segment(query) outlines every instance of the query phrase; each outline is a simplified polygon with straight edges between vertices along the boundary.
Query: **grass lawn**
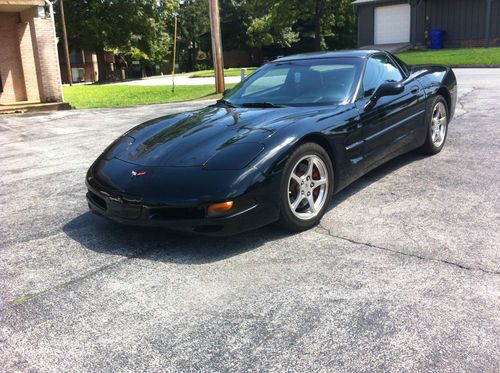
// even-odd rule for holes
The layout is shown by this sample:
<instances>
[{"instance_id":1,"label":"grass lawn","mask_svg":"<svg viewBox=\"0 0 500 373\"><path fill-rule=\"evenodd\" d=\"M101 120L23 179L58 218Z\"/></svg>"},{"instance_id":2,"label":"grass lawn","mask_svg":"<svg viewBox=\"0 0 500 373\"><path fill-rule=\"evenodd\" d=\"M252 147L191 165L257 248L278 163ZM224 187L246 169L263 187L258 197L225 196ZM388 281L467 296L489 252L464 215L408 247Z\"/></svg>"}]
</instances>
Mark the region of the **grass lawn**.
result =
<instances>
[{"instance_id":1,"label":"grass lawn","mask_svg":"<svg viewBox=\"0 0 500 373\"><path fill-rule=\"evenodd\" d=\"M176 86L175 90L175 94L172 94L171 86L143 86L121 85L79 85L70 87L65 85L64 90L65 100L73 106L77 108L104 108L159 103L163 103L201 99L208 99L221 97L215 93L215 87L211 85L181 86ZM229 88L234 85L225 85Z\"/></svg>"},{"instance_id":2,"label":"grass lawn","mask_svg":"<svg viewBox=\"0 0 500 373\"><path fill-rule=\"evenodd\" d=\"M439 64L455 66L456 65L500 65L500 48L470 48L466 49L447 49L432 51L409 51L396 54L404 61L409 64Z\"/></svg>"},{"instance_id":3,"label":"grass lawn","mask_svg":"<svg viewBox=\"0 0 500 373\"><path fill-rule=\"evenodd\" d=\"M201 99L209 99L221 97L215 94L214 85L176 86L175 95L171 91L171 86L143 86L121 85L78 85L70 87L65 85L64 92L66 101L76 108L104 108L159 103L163 103ZM447 49L435 51L411 51L398 53L398 56L408 64L439 64L455 66L460 65L500 65L500 48L472 48L468 49ZM208 77L213 76L213 70L207 70L191 73L190 77ZM240 76L240 68L225 69L226 76ZM256 68L247 68L248 73L254 72ZM231 84L226 87L231 88L235 84Z\"/></svg>"},{"instance_id":4,"label":"grass lawn","mask_svg":"<svg viewBox=\"0 0 500 373\"><path fill-rule=\"evenodd\" d=\"M188 73L190 77L191 78L210 77L214 77L214 71L212 70L200 70L202 71L191 72L193 73ZM241 68L229 68L224 70L224 75L227 76L240 76L241 74ZM255 71L257 69L254 67L250 67L248 68L247 69L247 75L248 75Z\"/></svg>"}]
</instances>

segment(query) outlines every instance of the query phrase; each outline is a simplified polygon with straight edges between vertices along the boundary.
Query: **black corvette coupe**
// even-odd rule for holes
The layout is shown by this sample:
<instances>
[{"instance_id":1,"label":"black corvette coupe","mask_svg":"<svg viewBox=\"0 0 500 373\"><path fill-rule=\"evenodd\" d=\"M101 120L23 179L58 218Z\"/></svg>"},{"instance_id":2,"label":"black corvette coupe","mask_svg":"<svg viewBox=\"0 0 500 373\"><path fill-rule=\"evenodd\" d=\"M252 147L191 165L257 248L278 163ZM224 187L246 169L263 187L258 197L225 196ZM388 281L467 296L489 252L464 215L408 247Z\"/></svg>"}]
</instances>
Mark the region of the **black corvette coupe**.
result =
<instances>
[{"instance_id":1,"label":"black corvette coupe","mask_svg":"<svg viewBox=\"0 0 500 373\"><path fill-rule=\"evenodd\" d=\"M174 229L213 235L227 235L256 228L277 221L291 230L305 230L317 224L325 212L334 194L367 172L392 158L417 148L427 154L436 154L444 147L448 125L454 114L457 97L457 82L452 69L441 66L409 66L396 57L384 51L362 51L328 52L297 55L279 59L265 65L224 95L216 104L197 111L170 115L146 122L128 131L111 144L89 169L86 179L88 190L87 199L91 210L120 223L168 227Z\"/></svg>"}]
</instances>

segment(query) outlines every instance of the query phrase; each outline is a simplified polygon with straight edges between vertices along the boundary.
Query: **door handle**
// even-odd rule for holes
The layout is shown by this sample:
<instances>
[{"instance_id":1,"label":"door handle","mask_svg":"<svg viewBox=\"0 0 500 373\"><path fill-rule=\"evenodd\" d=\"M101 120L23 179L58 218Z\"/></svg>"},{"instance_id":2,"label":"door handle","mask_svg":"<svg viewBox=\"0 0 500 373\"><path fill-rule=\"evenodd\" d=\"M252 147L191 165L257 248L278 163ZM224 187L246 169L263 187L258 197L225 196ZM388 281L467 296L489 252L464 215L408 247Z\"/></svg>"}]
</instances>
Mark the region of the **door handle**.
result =
<instances>
[{"instance_id":1,"label":"door handle","mask_svg":"<svg viewBox=\"0 0 500 373\"><path fill-rule=\"evenodd\" d=\"M420 90L421 89L417 86L413 86L415 87L412 87L411 92L413 94L415 94L419 92Z\"/></svg>"}]
</instances>

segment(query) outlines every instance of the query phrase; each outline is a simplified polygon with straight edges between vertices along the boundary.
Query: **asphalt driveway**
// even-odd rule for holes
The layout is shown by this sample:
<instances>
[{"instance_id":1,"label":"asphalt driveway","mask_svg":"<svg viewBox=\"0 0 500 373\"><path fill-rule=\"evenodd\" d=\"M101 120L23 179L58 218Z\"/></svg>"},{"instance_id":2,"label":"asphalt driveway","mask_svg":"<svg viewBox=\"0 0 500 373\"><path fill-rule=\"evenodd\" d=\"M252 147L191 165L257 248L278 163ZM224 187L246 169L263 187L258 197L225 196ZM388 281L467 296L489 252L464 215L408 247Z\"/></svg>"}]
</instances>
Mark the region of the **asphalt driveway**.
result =
<instances>
[{"instance_id":1,"label":"asphalt driveway","mask_svg":"<svg viewBox=\"0 0 500 373\"><path fill-rule=\"evenodd\" d=\"M400 371L500 372L500 70L457 70L461 90L458 113L450 128L447 145L441 154L428 158L411 153L394 160L367 175L337 196L318 228L294 236L273 226L230 238L185 237L163 231L119 226L86 212L84 177L87 168L111 140L132 126L160 115L206 105L202 103L154 105L132 108L57 112L49 114L0 117L0 371L239 371Z\"/></svg>"}]
</instances>

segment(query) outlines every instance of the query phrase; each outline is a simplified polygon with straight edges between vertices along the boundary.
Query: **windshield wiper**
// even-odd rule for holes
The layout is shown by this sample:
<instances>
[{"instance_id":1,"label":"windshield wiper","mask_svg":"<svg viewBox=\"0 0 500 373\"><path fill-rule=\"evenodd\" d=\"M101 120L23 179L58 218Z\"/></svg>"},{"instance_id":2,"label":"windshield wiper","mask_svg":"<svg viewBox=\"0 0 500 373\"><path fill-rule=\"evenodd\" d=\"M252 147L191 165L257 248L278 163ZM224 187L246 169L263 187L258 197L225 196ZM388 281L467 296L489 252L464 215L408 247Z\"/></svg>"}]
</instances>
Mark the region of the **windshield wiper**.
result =
<instances>
[{"instance_id":1,"label":"windshield wiper","mask_svg":"<svg viewBox=\"0 0 500 373\"><path fill-rule=\"evenodd\" d=\"M218 101L217 99L217 104L221 104L234 108L238 107L237 106L231 102L227 100L223 99L219 99Z\"/></svg>"},{"instance_id":2,"label":"windshield wiper","mask_svg":"<svg viewBox=\"0 0 500 373\"><path fill-rule=\"evenodd\" d=\"M242 104L243 107L260 108L282 108L286 106L284 105L275 104L268 102L256 102L252 103L246 103Z\"/></svg>"}]
</instances>

